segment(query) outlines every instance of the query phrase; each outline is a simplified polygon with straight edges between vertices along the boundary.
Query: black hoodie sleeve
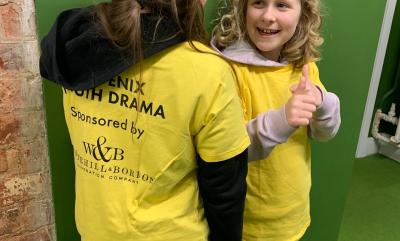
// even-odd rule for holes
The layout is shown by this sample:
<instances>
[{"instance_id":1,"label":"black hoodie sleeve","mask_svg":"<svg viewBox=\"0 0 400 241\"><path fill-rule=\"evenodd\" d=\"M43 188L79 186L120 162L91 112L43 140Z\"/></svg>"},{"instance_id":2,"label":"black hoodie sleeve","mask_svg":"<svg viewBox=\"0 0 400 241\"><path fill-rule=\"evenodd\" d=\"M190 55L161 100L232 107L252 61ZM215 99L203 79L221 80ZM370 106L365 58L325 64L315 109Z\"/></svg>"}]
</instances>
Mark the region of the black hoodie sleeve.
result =
<instances>
[{"instance_id":1,"label":"black hoodie sleeve","mask_svg":"<svg viewBox=\"0 0 400 241\"><path fill-rule=\"evenodd\" d=\"M70 9L60 13L48 34L42 39L41 43L40 72L43 77L60 85L67 89L76 90L84 90L93 88L109 80L127 69L137 62L131 52L117 47L107 38L99 24L96 20L94 6L83 8ZM144 49L144 58L151 56L169 47L185 40L185 36L181 32L173 20L168 18L163 18L161 23L159 15L147 14L141 14L142 40L145 44Z\"/></svg>"},{"instance_id":2,"label":"black hoodie sleeve","mask_svg":"<svg viewBox=\"0 0 400 241\"><path fill-rule=\"evenodd\" d=\"M242 241L243 215L246 192L247 160L247 150L239 155L225 161L209 163L203 160L198 156L197 160L198 164L198 178L200 193L202 197L205 211L205 215L210 229L209 241Z\"/></svg>"}]
</instances>

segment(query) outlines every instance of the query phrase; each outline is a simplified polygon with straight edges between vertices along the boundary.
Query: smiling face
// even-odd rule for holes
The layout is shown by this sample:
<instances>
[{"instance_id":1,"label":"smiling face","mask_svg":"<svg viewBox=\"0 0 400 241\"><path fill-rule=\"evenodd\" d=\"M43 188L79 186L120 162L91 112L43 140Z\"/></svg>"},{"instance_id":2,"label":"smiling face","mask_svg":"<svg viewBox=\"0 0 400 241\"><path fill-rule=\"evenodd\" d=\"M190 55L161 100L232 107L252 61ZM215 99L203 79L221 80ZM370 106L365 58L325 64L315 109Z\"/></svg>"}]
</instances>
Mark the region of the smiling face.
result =
<instances>
[{"instance_id":1,"label":"smiling face","mask_svg":"<svg viewBox=\"0 0 400 241\"><path fill-rule=\"evenodd\" d=\"M301 5L300 0L248 0L246 16L246 27L247 33L251 41L264 57L274 61L278 61L282 48L286 42L290 40L294 34L300 18L301 10Z\"/></svg>"}]
</instances>

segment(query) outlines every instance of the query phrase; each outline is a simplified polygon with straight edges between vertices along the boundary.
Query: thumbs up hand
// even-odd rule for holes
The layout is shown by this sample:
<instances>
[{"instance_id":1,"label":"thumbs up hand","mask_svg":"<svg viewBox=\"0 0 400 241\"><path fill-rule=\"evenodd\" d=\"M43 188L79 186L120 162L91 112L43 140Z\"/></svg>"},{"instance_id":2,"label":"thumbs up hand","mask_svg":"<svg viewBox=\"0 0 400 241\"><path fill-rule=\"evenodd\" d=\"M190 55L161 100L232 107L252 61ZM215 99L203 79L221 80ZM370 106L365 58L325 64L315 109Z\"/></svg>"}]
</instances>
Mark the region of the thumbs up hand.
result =
<instances>
[{"instance_id":1,"label":"thumbs up hand","mask_svg":"<svg viewBox=\"0 0 400 241\"><path fill-rule=\"evenodd\" d=\"M308 65L304 65L302 69L302 75L298 83L290 87L290 90L293 94L285 105L285 111L286 117L288 124L294 127L310 125L309 124L313 114L318 106L322 103L322 94L318 88L310 81L309 76L308 69Z\"/></svg>"},{"instance_id":2,"label":"thumbs up hand","mask_svg":"<svg viewBox=\"0 0 400 241\"><path fill-rule=\"evenodd\" d=\"M294 95L294 93L301 94L313 94L316 99L316 103L314 103L318 106L321 105L322 101L322 94L321 92L316 85L311 82L309 78L309 71L308 64L307 64L303 66L302 71L302 75L300 79L299 83L295 84L296 85L291 86L290 90Z\"/></svg>"}]
</instances>

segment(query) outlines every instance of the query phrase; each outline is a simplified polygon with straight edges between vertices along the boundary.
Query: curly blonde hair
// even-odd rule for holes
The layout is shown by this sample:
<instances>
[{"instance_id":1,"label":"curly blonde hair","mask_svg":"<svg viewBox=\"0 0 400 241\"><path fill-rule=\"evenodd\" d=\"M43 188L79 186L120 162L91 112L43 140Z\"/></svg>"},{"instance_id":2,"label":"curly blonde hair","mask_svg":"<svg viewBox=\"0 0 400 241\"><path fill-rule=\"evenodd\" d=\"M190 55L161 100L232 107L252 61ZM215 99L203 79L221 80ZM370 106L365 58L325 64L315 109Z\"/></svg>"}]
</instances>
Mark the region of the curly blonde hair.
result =
<instances>
[{"instance_id":1,"label":"curly blonde hair","mask_svg":"<svg viewBox=\"0 0 400 241\"><path fill-rule=\"evenodd\" d=\"M320 30L322 22L321 7L320 0L299 0L301 3L301 15L295 32L291 39L284 45L281 51L281 57L293 65L297 68L301 68L305 64L320 60L320 53L318 48L324 41L320 34ZM248 0L230 0L227 13L221 16L219 22L214 29L213 34L215 38L217 46L222 47L226 47L239 39L244 39L250 41L246 29L246 16Z\"/></svg>"}]
</instances>

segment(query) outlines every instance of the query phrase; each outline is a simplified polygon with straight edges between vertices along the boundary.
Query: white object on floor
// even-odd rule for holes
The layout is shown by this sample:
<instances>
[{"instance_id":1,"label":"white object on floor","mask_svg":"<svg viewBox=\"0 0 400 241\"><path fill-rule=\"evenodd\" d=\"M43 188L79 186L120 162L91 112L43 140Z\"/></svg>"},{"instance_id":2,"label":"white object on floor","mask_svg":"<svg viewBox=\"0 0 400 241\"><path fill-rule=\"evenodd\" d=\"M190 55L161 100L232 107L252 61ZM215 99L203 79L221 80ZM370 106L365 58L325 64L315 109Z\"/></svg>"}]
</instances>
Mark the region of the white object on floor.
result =
<instances>
[{"instance_id":1,"label":"white object on floor","mask_svg":"<svg viewBox=\"0 0 400 241\"><path fill-rule=\"evenodd\" d=\"M396 117L396 104L392 103L390 110L387 114L383 113L381 109L379 109L376 111L371 132L372 136L378 141L378 152L395 160L400 161L400 128L399 117ZM393 136L387 133L379 132L379 127L382 120L397 126L395 135Z\"/></svg>"}]
</instances>

